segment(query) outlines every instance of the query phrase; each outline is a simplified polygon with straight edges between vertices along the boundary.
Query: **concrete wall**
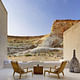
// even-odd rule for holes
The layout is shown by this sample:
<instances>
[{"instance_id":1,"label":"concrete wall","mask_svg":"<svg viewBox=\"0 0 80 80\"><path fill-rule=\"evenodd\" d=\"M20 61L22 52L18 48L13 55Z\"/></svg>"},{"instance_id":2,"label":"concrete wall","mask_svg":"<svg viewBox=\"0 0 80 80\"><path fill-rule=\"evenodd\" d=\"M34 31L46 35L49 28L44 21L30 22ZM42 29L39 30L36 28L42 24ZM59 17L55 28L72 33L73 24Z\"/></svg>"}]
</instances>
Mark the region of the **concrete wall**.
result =
<instances>
[{"instance_id":1,"label":"concrete wall","mask_svg":"<svg viewBox=\"0 0 80 80\"><path fill-rule=\"evenodd\" d=\"M73 55L73 49L77 50L76 51L76 56L79 60L80 62L80 22L74 25L66 31L64 33L63 37L64 51L63 50L64 54L64 59L71 60L71 59Z\"/></svg>"},{"instance_id":2,"label":"concrete wall","mask_svg":"<svg viewBox=\"0 0 80 80\"><path fill-rule=\"evenodd\" d=\"M6 60L7 56L7 12L1 0L0 1L0 68L4 67L3 66L4 60Z\"/></svg>"}]
</instances>

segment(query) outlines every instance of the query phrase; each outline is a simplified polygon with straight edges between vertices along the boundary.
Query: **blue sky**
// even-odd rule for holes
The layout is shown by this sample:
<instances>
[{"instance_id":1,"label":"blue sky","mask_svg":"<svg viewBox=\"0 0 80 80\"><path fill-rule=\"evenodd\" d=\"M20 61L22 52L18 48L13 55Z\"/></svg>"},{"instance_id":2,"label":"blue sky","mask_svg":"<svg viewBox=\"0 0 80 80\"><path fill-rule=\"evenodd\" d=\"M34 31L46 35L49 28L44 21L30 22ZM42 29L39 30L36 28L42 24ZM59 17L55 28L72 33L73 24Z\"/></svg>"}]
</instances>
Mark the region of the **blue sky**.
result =
<instances>
[{"instance_id":1,"label":"blue sky","mask_svg":"<svg viewBox=\"0 0 80 80\"><path fill-rule=\"evenodd\" d=\"M47 34L51 32L51 27L53 23L54 20L59 19L80 19L80 0L2 0L8 12L8 35L26 36L42 35Z\"/></svg>"}]
</instances>

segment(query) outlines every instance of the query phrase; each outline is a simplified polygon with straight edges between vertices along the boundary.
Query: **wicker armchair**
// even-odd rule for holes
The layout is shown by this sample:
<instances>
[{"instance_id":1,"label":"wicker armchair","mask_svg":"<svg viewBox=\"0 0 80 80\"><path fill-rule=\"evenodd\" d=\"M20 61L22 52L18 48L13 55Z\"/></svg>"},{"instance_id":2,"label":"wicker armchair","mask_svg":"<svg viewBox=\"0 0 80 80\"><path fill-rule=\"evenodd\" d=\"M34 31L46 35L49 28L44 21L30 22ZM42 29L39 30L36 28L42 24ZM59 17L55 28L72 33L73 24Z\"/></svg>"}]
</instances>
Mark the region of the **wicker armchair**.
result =
<instances>
[{"instance_id":1,"label":"wicker armchair","mask_svg":"<svg viewBox=\"0 0 80 80\"><path fill-rule=\"evenodd\" d=\"M32 72L32 76L33 74L32 70L28 70L28 67L27 69L26 67L27 71L24 71L24 69L22 69L19 65L17 61L11 61L12 66L14 71L13 74L14 77L15 72L20 74L19 79L21 79L21 75L29 72Z\"/></svg>"},{"instance_id":2,"label":"wicker armchair","mask_svg":"<svg viewBox=\"0 0 80 80\"><path fill-rule=\"evenodd\" d=\"M44 77L45 75L46 72L51 73L57 74L58 78L60 78L59 74L62 73L64 77L64 72L63 71L66 65L67 61L63 61L59 67L55 66L54 67L54 71L51 70L53 68L51 67L50 66L50 70L46 70L44 72Z\"/></svg>"}]
</instances>

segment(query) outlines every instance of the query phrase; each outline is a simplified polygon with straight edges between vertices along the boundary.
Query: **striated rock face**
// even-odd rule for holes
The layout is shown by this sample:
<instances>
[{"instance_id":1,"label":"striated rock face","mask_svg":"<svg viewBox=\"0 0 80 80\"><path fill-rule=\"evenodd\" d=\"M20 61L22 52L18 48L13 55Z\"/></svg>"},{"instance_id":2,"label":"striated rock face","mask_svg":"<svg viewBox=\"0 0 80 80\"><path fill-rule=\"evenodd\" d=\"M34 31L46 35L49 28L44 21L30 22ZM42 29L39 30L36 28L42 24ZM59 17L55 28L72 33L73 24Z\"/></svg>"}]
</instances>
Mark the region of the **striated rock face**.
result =
<instances>
[{"instance_id":1,"label":"striated rock face","mask_svg":"<svg viewBox=\"0 0 80 80\"><path fill-rule=\"evenodd\" d=\"M51 37L51 33L49 36L45 38L46 39L42 42L43 43L38 46L41 47L49 47L53 48L57 47L61 47L60 44L61 42L62 44L62 39L61 38L56 36L57 35L52 35Z\"/></svg>"},{"instance_id":2,"label":"striated rock face","mask_svg":"<svg viewBox=\"0 0 80 80\"><path fill-rule=\"evenodd\" d=\"M80 22L80 20L58 20L54 21L54 22L52 26L51 31L51 32L45 39L42 43L41 45L40 43L40 47L53 47L53 48L57 47L61 47L62 49L63 45L63 32L70 28L71 26L79 22Z\"/></svg>"},{"instance_id":3,"label":"striated rock face","mask_svg":"<svg viewBox=\"0 0 80 80\"><path fill-rule=\"evenodd\" d=\"M44 39L47 35L42 35L38 36L8 36L8 54L12 54L16 53L30 49L32 49L36 47L40 44L41 44Z\"/></svg>"},{"instance_id":4,"label":"striated rock face","mask_svg":"<svg viewBox=\"0 0 80 80\"><path fill-rule=\"evenodd\" d=\"M55 20L52 26L51 31L51 35L57 35L59 37L63 38L63 32L70 28L71 26L79 22L80 22L80 20Z\"/></svg>"}]
</instances>

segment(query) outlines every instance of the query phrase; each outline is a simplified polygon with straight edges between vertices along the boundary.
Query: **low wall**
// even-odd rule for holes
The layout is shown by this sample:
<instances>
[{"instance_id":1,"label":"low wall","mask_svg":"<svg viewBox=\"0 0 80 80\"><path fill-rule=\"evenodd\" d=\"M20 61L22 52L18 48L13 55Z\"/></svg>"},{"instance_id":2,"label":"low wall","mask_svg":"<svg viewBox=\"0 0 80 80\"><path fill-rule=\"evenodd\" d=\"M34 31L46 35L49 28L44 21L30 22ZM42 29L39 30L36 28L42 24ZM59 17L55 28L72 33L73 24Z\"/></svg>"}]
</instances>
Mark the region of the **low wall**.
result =
<instances>
[{"instance_id":1,"label":"low wall","mask_svg":"<svg viewBox=\"0 0 80 80\"><path fill-rule=\"evenodd\" d=\"M56 64L56 66L60 66L60 65L62 61L63 60L59 61L41 61L43 62L39 61L34 61L22 62L18 62L21 67L26 68L26 67L33 68L34 65L38 66L36 65L38 64L44 67L45 68L54 67ZM4 68L12 68L11 63L11 61L5 61L4 66ZM69 66L68 62L66 67L68 68Z\"/></svg>"}]
</instances>

